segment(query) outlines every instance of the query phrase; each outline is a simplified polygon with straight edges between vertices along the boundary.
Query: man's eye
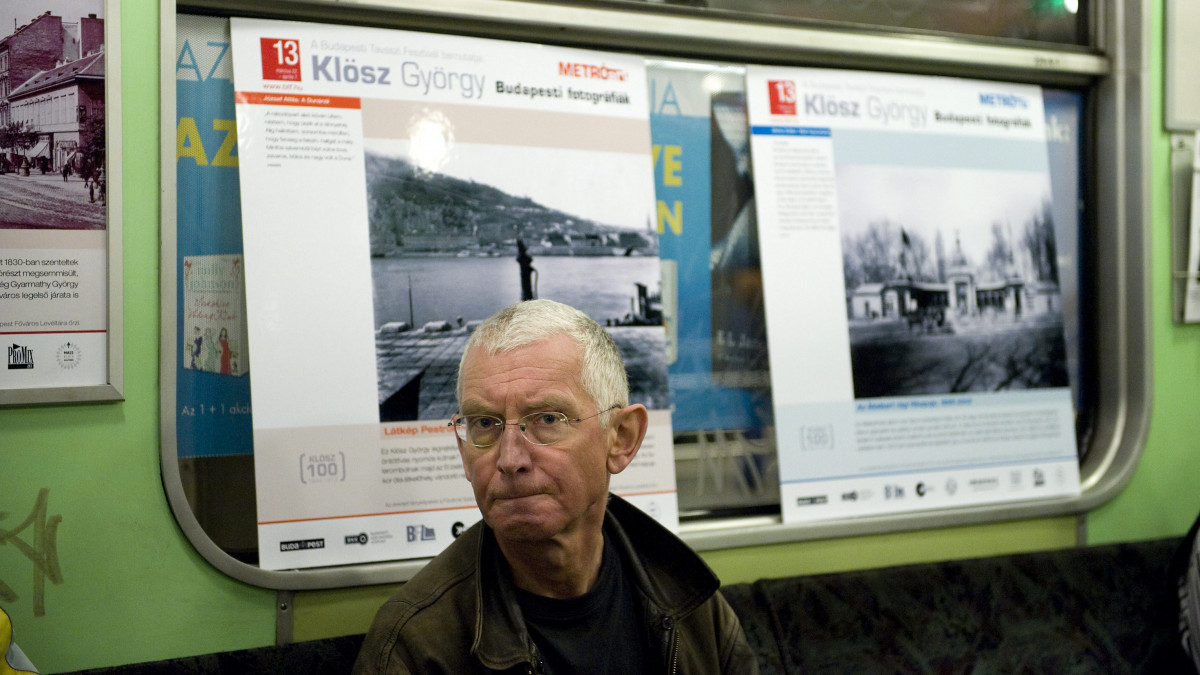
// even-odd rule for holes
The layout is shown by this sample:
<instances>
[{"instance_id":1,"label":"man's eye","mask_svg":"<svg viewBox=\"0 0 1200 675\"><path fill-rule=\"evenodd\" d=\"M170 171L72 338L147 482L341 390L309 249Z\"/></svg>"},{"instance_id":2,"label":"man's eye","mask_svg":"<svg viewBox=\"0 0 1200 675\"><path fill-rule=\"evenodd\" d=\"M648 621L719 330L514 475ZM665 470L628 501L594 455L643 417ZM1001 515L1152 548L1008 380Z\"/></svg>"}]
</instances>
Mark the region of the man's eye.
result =
<instances>
[{"instance_id":1,"label":"man's eye","mask_svg":"<svg viewBox=\"0 0 1200 675\"><path fill-rule=\"evenodd\" d=\"M551 426L559 423L562 419L559 414L550 412L540 413L534 416L533 420L535 424L542 426Z\"/></svg>"},{"instance_id":2,"label":"man's eye","mask_svg":"<svg viewBox=\"0 0 1200 675\"><path fill-rule=\"evenodd\" d=\"M497 426L497 420L490 417L477 417L469 422L472 427L478 430L487 430Z\"/></svg>"}]
</instances>

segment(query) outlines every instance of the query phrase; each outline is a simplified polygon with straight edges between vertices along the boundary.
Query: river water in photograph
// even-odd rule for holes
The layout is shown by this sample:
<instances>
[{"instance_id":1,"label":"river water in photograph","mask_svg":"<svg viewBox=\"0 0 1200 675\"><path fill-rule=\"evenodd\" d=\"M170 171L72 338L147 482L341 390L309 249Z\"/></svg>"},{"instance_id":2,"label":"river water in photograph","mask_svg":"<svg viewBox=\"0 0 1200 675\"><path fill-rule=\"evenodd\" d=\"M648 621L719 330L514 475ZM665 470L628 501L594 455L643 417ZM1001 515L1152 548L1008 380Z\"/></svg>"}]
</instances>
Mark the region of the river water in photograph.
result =
<instances>
[{"instance_id":1,"label":"river water in photograph","mask_svg":"<svg viewBox=\"0 0 1200 675\"><path fill-rule=\"evenodd\" d=\"M521 300L521 287L518 263L514 255L503 257L398 257L372 259L376 328L393 321L410 321L416 328L432 321L448 321L455 326L460 318L464 321L481 320L503 307ZM621 319L635 310L637 294L636 282L646 285L650 293L655 294L660 290L658 257L601 256L597 257L533 256L535 297L556 300L578 308L602 324L611 319ZM412 315L410 319L410 282Z\"/></svg>"}]
</instances>

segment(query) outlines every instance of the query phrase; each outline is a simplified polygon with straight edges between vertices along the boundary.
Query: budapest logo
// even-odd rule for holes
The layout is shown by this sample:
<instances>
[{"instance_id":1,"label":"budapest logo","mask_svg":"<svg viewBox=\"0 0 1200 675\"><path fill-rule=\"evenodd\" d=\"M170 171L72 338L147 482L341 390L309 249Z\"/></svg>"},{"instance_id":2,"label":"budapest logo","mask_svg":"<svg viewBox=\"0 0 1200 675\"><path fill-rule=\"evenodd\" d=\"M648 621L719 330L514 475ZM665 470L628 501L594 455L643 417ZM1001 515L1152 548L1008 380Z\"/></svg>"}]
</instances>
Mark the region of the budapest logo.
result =
<instances>
[{"instance_id":1,"label":"budapest logo","mask_svg":"<svg viewBox=\"0 0 1200 675\"><path fill-rule=\"evenodd\" d=\"M301 81L300 58L300 46L299 41L294 39L260 38L260 43L262 74L263 80L294 81Z\"/></svg>"},{"instance_id":2,"label":"budapest logo","mask_svg":"<svg viewBox=\"0 0 1200 675\"><path fill-rule=\"evenodd\" d=\"M7 366L9 370L26 369L34 369L34 359L33 350L25 346L18 345L14 343L8 349L8 357Z\"/></svg>"},{"instance_id":3,"label":"budapest logo","mask_svg":"<svg viewBox=\"0 0 1200 675\"><path fill-rule=\"evenodd\" d=\"M322 538L316 538L312 539L288 541L281 541L279 545L281 552L289 552L321 549L325 548L325 540Z\"/></svg>"}]
</instances>

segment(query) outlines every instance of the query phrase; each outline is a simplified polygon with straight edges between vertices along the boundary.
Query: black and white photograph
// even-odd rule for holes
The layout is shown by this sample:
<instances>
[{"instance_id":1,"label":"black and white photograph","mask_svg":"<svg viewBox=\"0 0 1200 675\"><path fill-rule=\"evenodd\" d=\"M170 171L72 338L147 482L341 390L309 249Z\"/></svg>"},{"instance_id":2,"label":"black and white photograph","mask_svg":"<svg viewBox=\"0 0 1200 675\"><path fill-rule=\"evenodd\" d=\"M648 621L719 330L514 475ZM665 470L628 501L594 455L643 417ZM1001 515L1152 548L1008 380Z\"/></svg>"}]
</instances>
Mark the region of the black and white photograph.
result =
<instances>
[{"instance_id":1,"label":"black and white photograph","mask_svg":"<svg viewBox=\"0 0 1200 675\"><path fill-rule=\"evenodd\" d=\"M451 136L433 133L433 142L366 138L365 154L381 422L449 418L455 411L455 380L459 355L473 327L499 309L522 300L545 298L576 306L608 329L620 346L630 373L631 399L653 409L668 409L661 288L648 157L618 153L453 143Z\"/></svg>"},{"instance_id":2,"label":"black and white photograph","mask_svg":"<svg viewBox=\"0 0 1200 675\"><path fill-rule=\"evenodd\" d=\"M0 2L0 105L0 229L106 230L107 184L105 154L105 52L104 4L102 0L25 2Z\"/></svg>"},{"instance_id":3,"label":"black and white photograph","mask_svg":"<svg viewBox=\"0 0 1200 675\"><path fill-rule=\"evenodd\" d=\"M1026 171L857 165L837 167L838 202L855 398L1019 390L1069 386L1049 176Z\"/></svg>"}]
</instances>

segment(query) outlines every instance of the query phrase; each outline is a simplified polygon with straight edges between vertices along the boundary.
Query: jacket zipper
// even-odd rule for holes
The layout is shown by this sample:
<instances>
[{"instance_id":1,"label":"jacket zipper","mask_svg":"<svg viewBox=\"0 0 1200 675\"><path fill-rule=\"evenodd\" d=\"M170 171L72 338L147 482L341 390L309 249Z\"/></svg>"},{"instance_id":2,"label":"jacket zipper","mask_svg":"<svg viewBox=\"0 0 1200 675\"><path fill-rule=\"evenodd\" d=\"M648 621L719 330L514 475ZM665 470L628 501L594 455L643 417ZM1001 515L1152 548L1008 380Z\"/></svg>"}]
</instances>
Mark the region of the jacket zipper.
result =
<instances>
[{"instance_id":1,"label":"jacket zipper","mask_svg":"<svg viewBox=\"0 0 1200 675\"><path fill-rule=\"evenodd\" d=\"M669 675L676 675L678 668L678 662L679 642L678 635L673 626L672 627L671 632L672 654Z\"/></svg>"}]
</instances>

